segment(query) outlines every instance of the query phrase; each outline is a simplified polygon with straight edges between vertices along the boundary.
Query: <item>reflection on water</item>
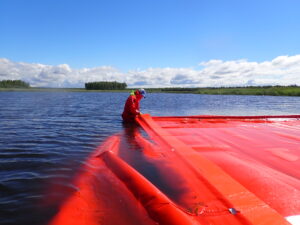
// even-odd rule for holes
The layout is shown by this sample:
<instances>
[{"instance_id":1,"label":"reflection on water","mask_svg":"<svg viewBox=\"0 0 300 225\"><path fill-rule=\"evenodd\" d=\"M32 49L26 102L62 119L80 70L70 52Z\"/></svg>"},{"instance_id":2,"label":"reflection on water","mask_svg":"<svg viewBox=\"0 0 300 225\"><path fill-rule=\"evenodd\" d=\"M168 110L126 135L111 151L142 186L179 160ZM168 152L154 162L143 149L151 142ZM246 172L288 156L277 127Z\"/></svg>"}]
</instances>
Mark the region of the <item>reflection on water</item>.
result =
<instances>
[{"instance_id":1,"label":"reflection on water","mask_svg":"<svg viewBox=\"0 0 300 225\"><path fill-rule=\"evenodd\" d=\"M168 163L160 157L155 155L159 155L159 151L155 152L147 152L147 145L149 145L149 142L154 145L156 145L147 139L147 135L140 135L143 133L141 128L137 125L133 124L123 124L124 129L120 136L121 138L120 148L118 156L122 158L126 162L141 174L148 180L157 187L172 200L177 203L179 203L179 197L182 196L185 191L180 185L170 185L170 177L174 179L176 178L176 184L184 183L176 173L172 169L168 169ZM168 171L169 179L168 181L162 172L162 171Z\"/></svg>"},{"instance_id":2,"label":"reflection on water","mask_svg":"<svg viewBox=\"0 0 300 225\"><path fill-rule=\"evenodd\" d=\"M70 185L73 176L89 154L106 138L115 133L123 132L123 146L128 146L122 149L126 154L121 153L127 162L140 162L133 165L145 176L159 187L164 188L163 180L157 179L157 174L154 167L143 159L141 154L128 154L132 151L138 151L138 144L131 138L139 127L123 126L120 115L123 109L123 105L127 97L128 93L87 93L65 92L0 92L0 224L45 224L53 214L60 203L75 188ZM202 114L225 115L257 115L296 114L300 112L299 97L244 96L219 96L184 94L156 94L150 94L141 102L142 112L151 114L155 116L180 115L198 115ZM49 190L55 186L57 191L49 196ZM176 199L176 191L164 190L173 194ZM137 160L129 157L141 157Z\"/></svg>"}]
</instances>

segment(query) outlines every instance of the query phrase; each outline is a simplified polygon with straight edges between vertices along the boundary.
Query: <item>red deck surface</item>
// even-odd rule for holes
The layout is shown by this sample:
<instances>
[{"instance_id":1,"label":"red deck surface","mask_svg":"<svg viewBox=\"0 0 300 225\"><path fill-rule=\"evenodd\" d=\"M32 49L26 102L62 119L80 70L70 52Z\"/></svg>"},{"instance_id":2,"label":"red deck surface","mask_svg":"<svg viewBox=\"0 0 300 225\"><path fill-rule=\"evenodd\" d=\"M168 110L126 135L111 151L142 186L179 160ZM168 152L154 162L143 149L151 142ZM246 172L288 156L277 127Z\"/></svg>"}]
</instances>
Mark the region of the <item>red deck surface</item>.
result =
<instances>
[{"instance_id":1,"label":"red deck surface","mask_svg":"<svg viewBox=\"0 0 300 225\"><path fill-rule=\"evenodd\" d=\"M148 115L144 115L137 120L150 137L144 137L139 129L135 127L125 129L126 135L122 134L111 137L103 145L99 147L87 161L83 173L79 174L74 184L78 189L63 205L51 224L104 224L120 225L133 224L177 224L222 225L249 224L261 225L289 224L285 218L293 218L293 224L298 224L297 218L300 214L300 116L262 117L214 117L210 116L178 117L152 117Z\"/></svg>"}]
</instances>

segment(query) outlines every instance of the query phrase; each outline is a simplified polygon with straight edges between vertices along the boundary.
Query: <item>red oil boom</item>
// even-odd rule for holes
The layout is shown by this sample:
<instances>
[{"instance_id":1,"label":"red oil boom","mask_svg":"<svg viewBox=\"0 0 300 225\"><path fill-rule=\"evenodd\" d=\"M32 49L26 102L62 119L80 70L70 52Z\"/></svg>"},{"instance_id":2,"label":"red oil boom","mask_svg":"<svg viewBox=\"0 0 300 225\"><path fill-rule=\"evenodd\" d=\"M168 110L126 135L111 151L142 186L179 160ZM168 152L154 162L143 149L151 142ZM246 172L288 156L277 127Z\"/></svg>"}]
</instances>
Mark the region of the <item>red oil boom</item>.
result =
<instances>
[{"instance_id":1,"label":"red oil boom","mask_svg":"<svg viewBox=\"0 0 300 225\"><path fill-rule=\"evenodd\" d=\"M167 225L267 225L300 224L300 115L290 116L201 116L179 117L152 117L146 114L136 119L141 127L134 126L125 128L123 133L111 137L98 148L86 161L82 172L75 178L74 185L77 189L62 205L57 214L49 224L53 225L80 225L84 224L93 225L152 225L156 224Z\"/></svg>"}]
</instances>

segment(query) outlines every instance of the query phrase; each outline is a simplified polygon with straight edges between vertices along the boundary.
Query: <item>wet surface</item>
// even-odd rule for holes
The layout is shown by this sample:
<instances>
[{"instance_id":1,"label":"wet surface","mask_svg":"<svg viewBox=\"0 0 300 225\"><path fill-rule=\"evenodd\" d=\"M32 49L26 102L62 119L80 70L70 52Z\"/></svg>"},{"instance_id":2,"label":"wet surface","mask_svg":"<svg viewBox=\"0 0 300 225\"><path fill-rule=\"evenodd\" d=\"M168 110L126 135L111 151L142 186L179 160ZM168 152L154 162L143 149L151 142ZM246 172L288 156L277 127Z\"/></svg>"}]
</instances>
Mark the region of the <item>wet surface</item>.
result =
<instances>
[{"instance_id":1,"label":"wet surface","mask_svg":"<svg viewBox=\"0 0 300 225\"><path fill-rule=\"evenodd\" d=\"M116 133L122 133L122 147L120 156L150 180L163 191L169 193L170 197L176 200L176 196L180 194L180 190L168 190L163 179L159 179L158 172L152 162L144 158L143 154L135 154L140 150L138 145L132 137L138 127L127 126L122 124L120 115L123 109L123 105L128 95L127 93L103 93L49 92L0 92L0 99L0 224L45 224L56 211L61 202L77 188L72 185L72 180L90 153L109 136ZM203 114L228 115L263 115L296 114L300 112L299 98L291 97L249 96L220 96L177 94L148 94L147 98L141 102L142 112L149 113L154 116L195 115ZM284 154L285 159L291 156ZM130 154L132 150L134 154ZM157 157L154 153L153 157Z\"/></svg>"}]
</instances>

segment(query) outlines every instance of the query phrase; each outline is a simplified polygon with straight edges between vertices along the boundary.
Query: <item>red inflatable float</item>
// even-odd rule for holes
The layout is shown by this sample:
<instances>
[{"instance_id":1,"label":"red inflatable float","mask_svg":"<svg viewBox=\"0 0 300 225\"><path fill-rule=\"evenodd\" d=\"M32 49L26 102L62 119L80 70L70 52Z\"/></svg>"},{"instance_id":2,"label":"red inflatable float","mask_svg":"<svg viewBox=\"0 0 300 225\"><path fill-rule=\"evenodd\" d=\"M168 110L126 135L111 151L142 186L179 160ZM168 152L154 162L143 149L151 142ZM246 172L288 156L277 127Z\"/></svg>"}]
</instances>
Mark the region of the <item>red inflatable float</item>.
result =
<instances>
[{"instance_id":1,"label":"red inflatable float","mask_svg":"<svg viewBox=\"0 0 300 225\"><path fill-rule=\"evenodd\" d=\"M300 206L300 116L260 116L244 117L222 116L160 117L152 117L148 115L142 115L137 120L140 126L129 126L124 129L124 133L111 137L93 153L91 157L86 161L83 173L79 174L74 182L77 189L62 205L58 213L49 224L54 225L74 225L78 224L99 225L139 225L144 224L181 225L236 225L240 224L255 225L299 224Z\"/></svg>"}]
</instances>

